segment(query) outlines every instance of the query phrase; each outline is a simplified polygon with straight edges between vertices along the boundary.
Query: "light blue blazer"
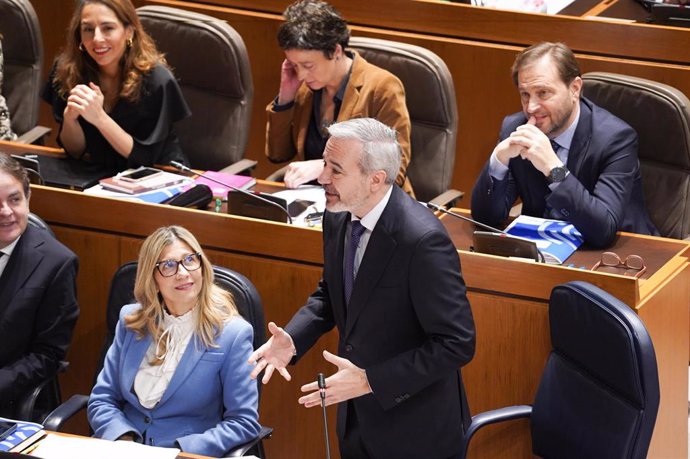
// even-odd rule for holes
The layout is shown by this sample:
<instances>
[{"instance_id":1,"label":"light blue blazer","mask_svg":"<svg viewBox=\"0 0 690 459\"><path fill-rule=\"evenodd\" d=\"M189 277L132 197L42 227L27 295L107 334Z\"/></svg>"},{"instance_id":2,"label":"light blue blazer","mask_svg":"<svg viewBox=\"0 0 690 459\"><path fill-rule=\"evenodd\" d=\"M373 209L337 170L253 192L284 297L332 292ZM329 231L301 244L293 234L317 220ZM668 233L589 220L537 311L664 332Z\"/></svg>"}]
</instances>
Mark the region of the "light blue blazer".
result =
<instances>
[{"instance_id":1,"label":"light blue blazer","mask_svg":"<svg viewBox=\"0 0 690 459\"><path fill-rule=\"evenodd\" d=\"M218 348L207 348L192 338L160 402L152 409L146 409L139 402L133 388L135 376L152 340L150 335L138 340L133 331L125 327L123 317L135 311L141 306L134 304L122 307L114 341L105 357L104 367L90 396L87 412L89 421L97 437L113 440L128 432L137 433L140 441L146 444L165 447L177 447L186 452L219 457L233 447L255 438L259 432L258 415L258 392L256 382L249 377L251 368L247 361L252 351L253 330L249 324L238 316L227 323L216 342Z\"/></svg>"}]
</instances>

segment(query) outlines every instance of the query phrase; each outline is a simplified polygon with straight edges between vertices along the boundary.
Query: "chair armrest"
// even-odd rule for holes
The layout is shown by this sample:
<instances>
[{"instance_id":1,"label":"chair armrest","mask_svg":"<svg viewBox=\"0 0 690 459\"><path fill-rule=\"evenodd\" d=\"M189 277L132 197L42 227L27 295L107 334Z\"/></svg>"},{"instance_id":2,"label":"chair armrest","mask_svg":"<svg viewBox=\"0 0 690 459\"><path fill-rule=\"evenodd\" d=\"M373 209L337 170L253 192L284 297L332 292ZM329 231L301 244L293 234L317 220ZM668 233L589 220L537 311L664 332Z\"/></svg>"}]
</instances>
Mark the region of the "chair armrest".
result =
<instances>
[{"instance_id":1,"label":"chair armrest","mask_svg":"<svg viewBox=\"0 0 690 459\"><path fill-rule=\"evenodd\" d=\"M81 410L86 408L89 397L85 395L76 394L47 415L42 424L46 430L55 431L60 431L64 423Z\"/></svg>"},{"instance_id":2,"label":"chair armrest","mask_svg":"<svg viewBox=\"0 0 690 459\"><path fill-rule=\"evenodd\" d=\"M50 397L51 404L50 409L62 401L60 398L59 384L57 380L59 374L65 372L69 366L69 362L65 361L60 361L55 374L41 381L34 389L26 392L17 401L14 416L19 419L36 422L40 422L40 419L34 419L34 416L41 413L34 413L34 409L39 396L43 391L51 391L43 397ZM29 220L32 219L30 214Z\"/></svg>"},{"instance_id":3,"label":"chair armrest","mask_svg":"<svg viewBox=\"0 0 690 459\"><path fill-rule=\"evenodd\" d=\"M257 161L244 158L220 170L220 172L229 174L234 175L240 175L240 173L250 171L257 166Z\"/></svg>"},{"instance_id":4,"label":"chair armrest","mask_svg":"<svg viewBox=\"0 0 690 459\"><path fill-rule=\"evenodd\" d=\"M261 426L258 436L254 439L246 443L237 446L228 452L224 457L240 457L244 456L254 447L260 444L263 441L261 440L270 438L273 432L273 429L269 427Z\"/></svg>"},{"instance_id":5,"label":"chair armrest","mask_svg":"<svg viewBox=\"0 0 690 459\"><path fill-rule=\"evenodd\" d=\"M500 422L523 418L527 418L531 416L532 410L532 406L528 405L516 405L483 412L472 417L471 423L464 435L465 455L469 447L470 440L478 430L486 426Z\"/></svg>"},{"instance_id":6,"label":"chair armrest","mask_svg":"<svg viewBox=\"0 0 690 459\"><path fill-rule=\"evenodd\" d=\"M465 193L461 191L453 189L449 189L432 199L430 202L440 207L454 207L455 201L463 198Z\"/></svg>"},{"instance_id":7,"label":"chair armrest","mask_svg":"<svg viewBox=\"0 0 690 459\"><path fill-rule=\"evenodd\" d=\"M16 141L19 143L27 144L31 144L35 143L40 139L47 135L51 132L51 128L43 126L36 126L31 129L18 137Z\"/></svg>"},{"instance_id":8,"label":"chair armrest","mask_svg":"<svg viewBox=\"0 0 690 459\"><path fill-rule=\"evenodd\" d=\"M267 181L278 182L282 182L284 181L284 177L288 166L286 165L275 171L268 176L265 180Z\"/></svg>"}]
</instances>

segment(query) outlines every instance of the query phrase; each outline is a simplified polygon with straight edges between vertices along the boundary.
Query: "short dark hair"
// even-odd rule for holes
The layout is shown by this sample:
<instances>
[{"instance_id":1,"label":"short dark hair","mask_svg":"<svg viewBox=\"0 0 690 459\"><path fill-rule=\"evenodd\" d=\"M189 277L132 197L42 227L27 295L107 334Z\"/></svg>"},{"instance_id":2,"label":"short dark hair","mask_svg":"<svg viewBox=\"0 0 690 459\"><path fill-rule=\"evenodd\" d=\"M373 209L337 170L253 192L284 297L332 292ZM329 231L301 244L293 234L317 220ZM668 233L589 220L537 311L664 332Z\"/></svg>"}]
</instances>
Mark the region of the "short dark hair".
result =
<instances>
[{"instance_id":1,"label":"short dark hair","mask_svg":"<svg viewBox=\"0 0 690 459\"><path fill-rule=\"evenodd\" d=\"M279 46L284 50L298 49L303 50L321 50L327 58L331 59L338 43L343 49L348 46L350 34L347 24L338 11L328 3L316 0L300 0L290 5L283 13L285 21L279 28L277 38Z\"/></svg>"},{"instance_id":2,"label":"short dark hair","mask_svg":"<svg viewBox=\"0 0 690 459\"><path fill-rule=\"evenodd\" d=\"M526 48L517 55L515 60L511 69L512 77L514 84L518 87L518 74L520 70L545 56L549 55L557 67L558 72L563 82L568 85L577 77L581 76L580 69L574 54L570 48L563 43L541 42Z\"/></svg>"},{"instance_id":3,"label":"short dark hair","mask_svg":"<svg viewBox=\"0 0 690 459\"><path fill-rule=\"evenodd\" d=\"M30 197L30 184L28 174L27 172L21 164L9 155L0 153L0 172L7 174L13 177L22 184L23 191L26 198Z\"/></svg>"}]
</instances>

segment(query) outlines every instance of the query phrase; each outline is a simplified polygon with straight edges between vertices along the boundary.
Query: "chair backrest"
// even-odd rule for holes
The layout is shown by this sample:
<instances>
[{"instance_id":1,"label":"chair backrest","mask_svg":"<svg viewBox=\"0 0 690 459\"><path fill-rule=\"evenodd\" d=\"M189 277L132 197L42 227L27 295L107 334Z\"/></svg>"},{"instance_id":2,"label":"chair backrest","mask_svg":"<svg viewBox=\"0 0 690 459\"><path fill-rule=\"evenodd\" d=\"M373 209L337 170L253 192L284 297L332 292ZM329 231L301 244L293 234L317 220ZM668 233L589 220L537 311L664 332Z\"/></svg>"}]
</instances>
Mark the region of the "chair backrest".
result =
<instances>
[{"instance_id":1,"label":"chair backrest","mask_svg":"<svg viewBox=\"0 0 690 459\"><path fill-rule=\"evenodd\" d=\"M604 291L590 284L578 281L556 286L551 293L549 313L552 347L537 393L531 418L533 453L542 457L557 457L563 459L588 457L642 459L646 457L658 410L660 395L656 359L653 344L641 320L631 308Z\"/></svg>"},{"instance_id":2,"label":"chair backrest","mask_svg":"<svg viewBox=\"0 0 690 459\"><path fill-rule=\"evenodd\" d=\"M28 224L45 231L53 237L55 237L55 235L51 228L47 225L45 221L37 215L31 212L28 215Z\"/></svg>"},{"instance_id":3,"label":"chair backrest","mask_svg":"<svg viewBox=\"0 0 690 459\"><path fill-rule=\"evenodd\" d=\"M210 16L169 7L157 6L146 6L136 9L144 28L154 39L159 50L164 53L169 64L178 80L185 98L191 109L193 116L175 124L182 148L188 157L192 167L207 170L219 170L243 158L249 135L253 94L253 85L249 60L244 42L238 33L224 21Z\"/></svg>"},{"instance_id":4,"label":"chair backrest","mask_svg":"<svg viewBox=\"0 0 690 459\"><path fill-rule=\"evenodd\" d=\"M651 218L661 235L666 237L683 238L690 236L690 101L682 92L670 86L645 79L612 73L592 72L583 75L585 97L622 119L635 129L639 137L639 157L646 205Z\"/></svg>"},{"instance_id":5,"label":"chair backrest","mask_svg":"<svg viewBox=\"0 0 690 459\"><path fill-rule=\"evenodd\" d=\"M43 49L41 31L37 15L29 0L0 0L0 33L3 37L2 42L4 58L4 72L3 91L11 116L12 128L14 132L20 135L28 131L37 125L39 114L40 92L42 85L42 77Z\"/></svg>"},{"instance_id":6,"label":"chair backrest","mask_svg":"<svg viewBox=\"0 0 690 459\"><path fill-rule=\"evenodd\" d=\"M424 48L404 43L372 38L352 37L348 46L357 51L369 62L390 72L400 79L405 89L406 103L411 120L411 161L407 171L417 198L422 201L428 201L449 189L454 168L458 115L453 79L444 61L434 53Z\"/></svg>"},{"instance_id":7,"label":"chair backrest","mask_svg":"<svg viewBox=\"0 0 690 459\"><path fill-rule=\"evenodd\" d=\"M244 276L228 268L217 266L213 266L215 283L232 294L240 315L254 328L254 337L253 344L255 349L265 342L265 322L262 302L257 290L250 280ZM107 334L102 353L97 369L97 374L102 367L105 354L112 343L121 308L125 305L135 302L133 293L137 267L137 262L132 261L122 265L116 272L111 283L107 306L106 315Z\"/></svg>"}]
</instances>

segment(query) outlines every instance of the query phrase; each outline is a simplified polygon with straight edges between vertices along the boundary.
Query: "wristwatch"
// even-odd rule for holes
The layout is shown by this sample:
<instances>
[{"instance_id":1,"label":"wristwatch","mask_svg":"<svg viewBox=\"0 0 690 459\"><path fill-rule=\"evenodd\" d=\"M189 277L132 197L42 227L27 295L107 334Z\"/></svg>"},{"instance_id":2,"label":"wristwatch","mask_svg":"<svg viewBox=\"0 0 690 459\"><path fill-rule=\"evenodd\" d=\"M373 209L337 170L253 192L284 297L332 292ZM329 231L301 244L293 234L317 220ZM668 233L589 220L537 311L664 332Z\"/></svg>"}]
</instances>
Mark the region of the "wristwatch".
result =
<instances>
[{"instance_id":1,"label":"wristwatch","mask_svg":"<svg viewBox=\"0 0 690 459\"><path fill-rule=\"evenodd\" d=\"M565 165L555 167L551 170L547 179L549 183L557 183L563 181L567 176L570 173Z\"/></svg>"}]
</instances>

